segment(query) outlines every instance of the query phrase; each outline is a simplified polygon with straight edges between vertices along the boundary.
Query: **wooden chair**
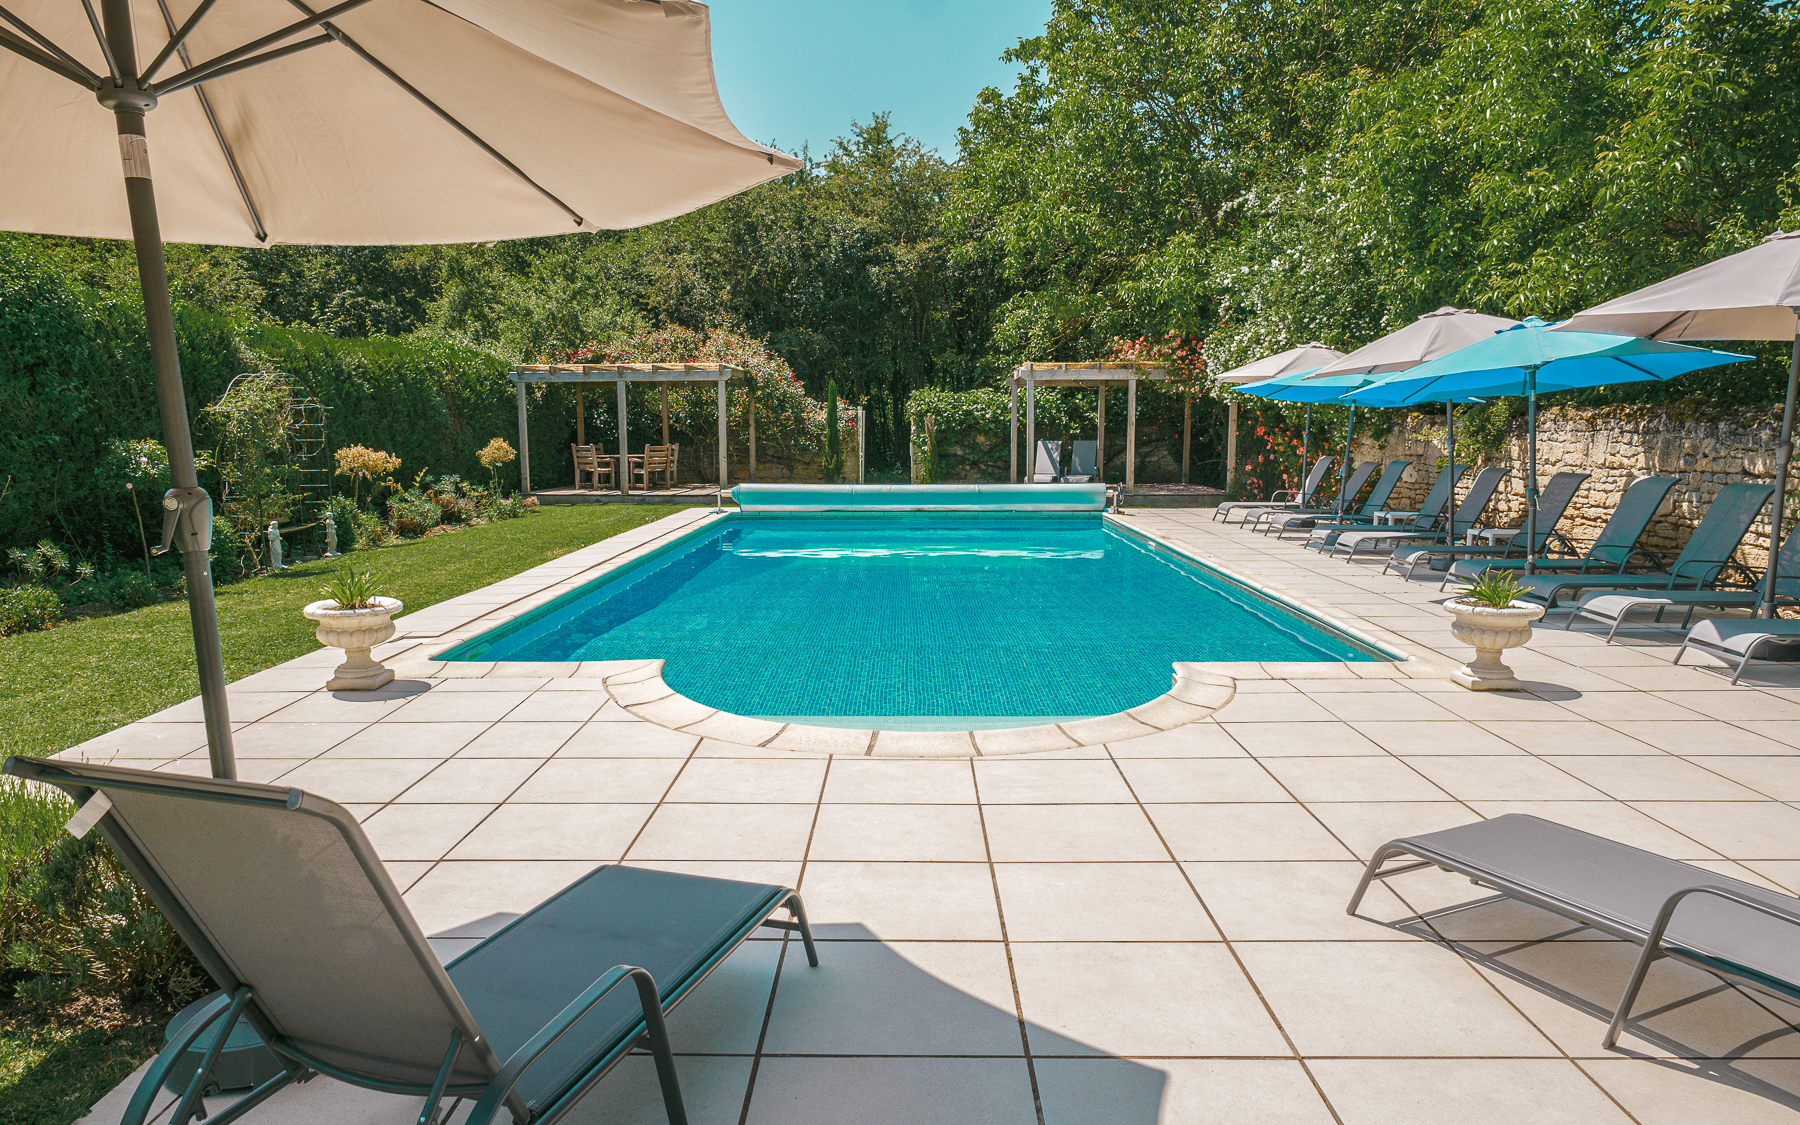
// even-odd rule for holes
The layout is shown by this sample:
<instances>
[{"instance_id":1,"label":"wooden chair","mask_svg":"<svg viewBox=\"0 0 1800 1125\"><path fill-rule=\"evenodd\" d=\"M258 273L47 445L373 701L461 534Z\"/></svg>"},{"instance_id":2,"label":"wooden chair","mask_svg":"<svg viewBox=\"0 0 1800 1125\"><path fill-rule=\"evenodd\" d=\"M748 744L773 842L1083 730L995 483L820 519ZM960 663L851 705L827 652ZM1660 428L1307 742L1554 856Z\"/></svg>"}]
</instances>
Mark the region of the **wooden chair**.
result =
<instances>
[{"instance_id":1,"label":"wooden chair","mask_svg":"<svg viewBox=\"0 0 1800 1125\"><path fill-rule=\"evenodd\" d=\"M650 479L653 474L662 474L664 488L673 488L677 477L679 444L646 446L643 454L629 456L629 469L633 485L648 491L650 485Z\"/></svg>"},{"instance_id":2,"label":"wooden chair","mask_svg":"<svg viewBox=\"0 0 1800 1125\"><path fill-rule=\"evenodd\" d=\"M600 489L600 478L603 474L607 479L607 487L616 487L616 457L604 455L602 445L570 445L574 463L576 489L581 490L583 473L588 474L592 489Z\"/></svg>"}]
</instances>

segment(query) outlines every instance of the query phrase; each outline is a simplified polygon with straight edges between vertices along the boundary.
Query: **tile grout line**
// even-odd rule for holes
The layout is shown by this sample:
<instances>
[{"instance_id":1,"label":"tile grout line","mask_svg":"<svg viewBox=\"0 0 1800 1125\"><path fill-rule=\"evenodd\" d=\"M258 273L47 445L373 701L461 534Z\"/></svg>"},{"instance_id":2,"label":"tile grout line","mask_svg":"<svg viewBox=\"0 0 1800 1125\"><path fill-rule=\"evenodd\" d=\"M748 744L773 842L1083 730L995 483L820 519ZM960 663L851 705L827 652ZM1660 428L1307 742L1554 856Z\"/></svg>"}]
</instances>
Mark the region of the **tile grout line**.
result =
<instances>
[{"instance_id":1,"label":"tile grout line","mask_svg":"<svg viewBox=\"0 0 1800 1125\"><path fill-rule=\"evenodd\" d=\"M1001 943L1013 996L1023 1056L1037 1125L1046 1125L1042 1096L1029 1034L1029 1026L1025 1017L1009 931L1006 924L1004 907L985 817L985 805L981 798L979 772L975 767L976 758L972 757L968 759L970 778L975 797L974 805L983 840L984 855L993 892Z\"/></svg>"}]
</instances>

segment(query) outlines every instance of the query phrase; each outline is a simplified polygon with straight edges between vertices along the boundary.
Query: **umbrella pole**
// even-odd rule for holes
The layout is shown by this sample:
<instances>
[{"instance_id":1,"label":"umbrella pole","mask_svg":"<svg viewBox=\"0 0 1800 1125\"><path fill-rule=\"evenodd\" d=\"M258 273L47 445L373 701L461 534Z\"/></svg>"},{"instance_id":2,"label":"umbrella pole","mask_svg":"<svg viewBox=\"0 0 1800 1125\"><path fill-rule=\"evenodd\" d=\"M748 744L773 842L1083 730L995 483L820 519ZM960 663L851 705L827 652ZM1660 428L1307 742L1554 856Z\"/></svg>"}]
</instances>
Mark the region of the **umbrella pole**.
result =
<instances>
[{"instance_id":1,"label":"umbrella pole","mask_svg":"<svg viewBox=\"0 0 1800 1125\"><path fill-rule=\"evenodd\" d=\"M1310 468L1310 427L1311 403L1305 405L1305 418L1303 430L1303 456L1301 468L1301 480L1303 490ZM1304 496L1300 498L1304 501Z\"/></svg>"},{"instance_id":2,"label":"umbrella pole","mask_svg":"<svg viewBox=\"0 0 1800 1125\"><path fill-rule=\"evenodd\" d=\"M1769 542L1769 559L1765 570L1763 596L1755 616L1766 619L1774 617L1779 555L1785 520L1785 504L1792 451L1793 429L1797 391L1800 387L1800 328L1797 329L1790 359L1790 376L1787 388L1780 439L1776 451L1776 486Z\"/></svg>"},{"instance_id":3,"label":"umbrella pole","mask_svg":"<svg viewBox=\"0 0 1800 1125\"><path fill-rule=\"evenodd\" d=\"M1533 367L1527 370L1528 423L1528 464L1526 494L1527 511L1526 516L1527 552L1525 572L1528 576L1534 573L1537 551L1536 537L1538 502L1536 448L1536 384L1537 368Z\"/></svg>"},{"instance_id":4,"label":"umbrella pole","mask_svg":"<svg viewBox=\"0 0 1800 1125\"><path fill-rule=\"evenodd\" d=\"M1354 430L1354 424L1356 405L1351 403L1346 433L1346 441L1341 468L1341 476L1347 485L1351 473L1353 460L1351 447ZM1344 494L1340 488L1339 513L1348 511L1354 498Z\"/></svg>"},{"instance_id":5,"label":"umbrella pole","mask_svg":"<svg viewBox=\"0 0 1800 1125\"><path fill-rule=\"evenodd\" d=\"M1451 484L1448 503L1449 519L1449 535L1446 543L1453 545L1456 543L1456 486L1457 480L1456 471L1453 402L1446 398L1447 462L1445 471L1451 473Z\"/></svg>"},{"instance_id":6,"label":"umbrella pole","mask_svg":"<svg viewBox=\"0 0 1800 1125\"><path fill-rule=\"evenodd\" d=\"M156 104L151 96L135 89L135 78L128 78L124 87L104 87L99 97L115 114L157 394L172 485L164 499L164 543L181 553L213 776L233 780L237 774L226 696L209 554L211 542L211 499L198 483L174 326L167 274L145 139L144 114ZM107 36L122 74L137 74L128 0L101 0Z\"/></svg>"}]
</instances>

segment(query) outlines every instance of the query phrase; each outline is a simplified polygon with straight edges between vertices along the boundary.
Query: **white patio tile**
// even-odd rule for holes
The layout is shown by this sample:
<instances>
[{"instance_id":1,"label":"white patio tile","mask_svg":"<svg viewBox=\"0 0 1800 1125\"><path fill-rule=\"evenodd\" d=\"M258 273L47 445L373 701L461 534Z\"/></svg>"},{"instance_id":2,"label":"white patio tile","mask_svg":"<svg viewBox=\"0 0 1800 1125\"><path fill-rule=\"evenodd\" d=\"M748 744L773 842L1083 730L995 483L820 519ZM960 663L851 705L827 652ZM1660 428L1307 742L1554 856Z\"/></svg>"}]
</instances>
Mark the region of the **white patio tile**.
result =
<instances>
[{"instance_id":1,"label":"white patio tile","mask_svg":"<svg viewBox=\"0 0 1800 1125\"><path fill-rule=\"evenodd\" d=\"M1041 760L997 759L974 762L975 779L981 802L985 804L1063 804L1132 802L1133 796L1114 764L1107 760Z\"/></svg>"},{"instance_id":2,"label":"white patio tile","mask_svg":"<svg viewBox=\"0 0 1800 1125\"><path fill-rule=\"evenodd\" d=\"M1100 1121L1128 1125L1333 1125L1333 1118L1298 1061L1237 1059L1171 1059L1137 1060L1101 1057L1040 1059L1034 1064L1046 1125L1092 1125Z\"/></svg>"},{"instance_id":3,"label":"white patio tile","mask_svg":"<svg viewBox=\"0 0 1800 1125\"><path fill-rule=\"evenodd\" d=\"M555 755L560 758L589 757L685 757L691 754L701 741L697 736L658 726L626 715L626 721L607 721L597 719L584 725L562 745Z\"/></svg>"},{"instance_id":4,"label":"white patio tile","mask_svg":"<svg viewBox=\"0 0 1800 1125\"><path fill-rule=\"evenodd\" d=\"M1660 755L1653 757L1598 756L1545 757L1541 759L1579 778L1617 800L1705 800L1724 801L1757 800L1764 796L1706 768L1671 756ZM1554 795L1546 793L1544 797L1555 800Z\"/></svg>"},{"instance_id":5,"label":"white patio tile","mask_svg":"<svg viewBox=\"0 0 1800 1125\"><path fill-rule=\"evenodd\" d=\"M1227 948L1220 942L1171 944L1143 943L1026 943L1013 945L1013 962L1034 1055L1208 1056L1286 1056L1286 1044Z\"/></svg>"},{"instance_id":6,"label":"white patio tile","mask_svg":"<svg viewBox=\"0 0 1800 1125\"><path fill-rule=\"evenodd\" d=\"M1433 942L1332 942L1238 942L1235 948L1298 1050L1305 1056L1553 1056L1559 1051L1452 950Z\"/></svg>"},{"instance_id":7,"label":"white patio tile","mask_svg":"<svg viewBox=\"0 0 1800 1125\"><path fill-rule=\"evenodd\" d=\"M822 798L827 803L918 803L922 804L973 803L976 797L970 762L961 760L909 760L866 758L842 758L833 760Z\"/></svg>"},{"instance_id":8,"label":"white patio tile","mask_svg":"<svg viewBox=\"0 0 1800 1125\"><path fill-rule=\"evenodd\" d=\"M827 762L821 759L696 759L686 764L665 799L674 802L750 802L805 803L818 801L824 782Z\"/></svg>"},{"instance_id":9,"label":"white patio tile","mask_svg":"<svg viewBox=\"0 0 1800 1125\"><path fill-rule=\"evenodd\" d=\"M1532 1059L1442 1060L1328 1059L1308 1064L1344 1125L1441 1125L1445 1120L1487 1125L1529 1121L1536 1125L1627 1125L1631 1120L1572 1063L1562 1060Z\"/></svg>"},{"instance_id":10,"label":"white patio tile","mask_svg":"<svg viewBox=\"0 0 1800 1125\"><path fill-rule=\"evenodd\" d=\"M336 743L323 753L330 758L380 757L385 758L427 758L440 759L455 752L473 740L490 726L484 722L445 722L441 723L379 722L363 728Z\"/></svg>"},{"instance_id":11,"label":"white patio tile","mask_svg":"<svg viewBox=\"0 0 1800 1125\"><path fill-rule=\"evenodd\" d=\"M1244 759L1215 758L1211 759L1129 759L1118 764L1137 799L1145 803L1242 802L1288 801L1291 797L1260 762Z\"/></svg>"},{"instance_id":12,"label":"white patio tile","mask_svg":"<svg viewBox=\"0 0 1800 1125\"><path fill-rule=\"evenodd\" d=\"M631 859L686 859L775 860L804 858L815 806L768 804L660 805L628 854Z\"/></svg>"},{"instance_id":13,"label":"white patio tile","mask_svg":"<svg viewBox=\"0 0 1800 1125\"><path fill-rule=\"evenodd\" d=\"M1014 942L1211 941L1220 938L1175 862L1153 863L997 863L994 868L1009 939Z\"/></svg>"},{"instance_id":14,"label":"white patio tile","mask_svg":"<svg viewBox=\"0 0 1800 1125\"><path fill-rule=\"evenodd\" d=\"M809 858L819 860L985 861L987 857L980 812L972 805L827 804L819 807Z\"/></svg>"},{"instance_id":15,"label":"white patio tile","mask_svg":"<svg viewBox=\"0 0 1800 1125\"><path fill-rule=\"evenodd\" d=\"M1172 804L1148 806L1151 818L1177 860L1340 860L1349 858L1346 849L1304 806L1289 802L1258 804Z\"/></svg>"},{"instance_id":16,"label":"white patio tile","mask_svg":"<svg viewBox=\"0 0 1800 1125\"><path fill-rule=\"evenodd\" d=\"M662 800L683 765L682 760L662 758L560 758L545 762L510 797L515 802L535 804L552 803L655 803Z\"/></svg>"},{"instance_id":17,"label":"white patio tile","mask_svg":"<svg viewBox=\"0 0 1800 1125\"><path fill-rule=\"evenodd\" d=\"M978 1121L986 1125L1033 1125L1036 1121L1029 1076L1024 1059L896 1058L871 1057L840 1059L774 1057L762 1062L746 1125L842 1125L853 1118L859 1125L964 1125Z\"/></svg>"},{"instance_id":18,"label":"white patio tile","mask_svg":"<svg viewBox=\"0 0 1800 1125\"><path fill-rule=\"evenodd\" d=\"M1169 859L1169 854L1140 809L1133 805L1015 805L1011 806L985 806L984 816L989 844L994 862L1075 861L1107 862Z\"/></svg>"},{"instance_id":19,"label":"white patio tile","mask_svg":"<svg viewBox=\"0 0 1800 1125\"><path fill-rule=\"evenodd\" d=\"M447 854L452 860L580 860L614 863L621 858L650 816L654 807L640 804L551 804L507 803L487 817ZM411 807L434 809L444 806L426 805Z\"/></svg>"},{"instance_id":20,"label":"white patio tile","mask_svg":"<svg viewBox=\"0 0 1800 1125\"><path fill-rule=\"evenodd\" d=\"M434 805L388 805L362 821L363 830L384 862L417 860L434 861L443 857L497 806L489 804L438 804Z\"/></svg>"},{"instance_id":21,"label":"white patio tile","mask_svg":"<svg viewBox=\"0 0 1800 1125\"><path fill-rule=\"evenodd\" d=\"M280 776L280 784L301 788L338 802L389 802L435 767L436 763L423 759L344 759L315 759L301 764Z\"/></svg>"},{"instance_id":22,"label":"white patio tile","mask_svg":"<svg viewBox=\"0 0 1800 1125\"><path fill-rule=\"evenodd\" d=\"M812 926L821 940L877 938L890 941L999 941L1002 936L993 877L986 863L902 862L828 862L814 860L808 863L801 889Z\"/></svg>"},{"instance_id":23,"label":"white patio tile","mask_svg":"<svg viewBox=\"0 0 1800 1125\"><path fill-rule=\"evenodd\" d=\"M405 803L432 803L504 801L543 763L542 759L453 758L443 762L395 799Z\"/></svg>"}]
</instances>

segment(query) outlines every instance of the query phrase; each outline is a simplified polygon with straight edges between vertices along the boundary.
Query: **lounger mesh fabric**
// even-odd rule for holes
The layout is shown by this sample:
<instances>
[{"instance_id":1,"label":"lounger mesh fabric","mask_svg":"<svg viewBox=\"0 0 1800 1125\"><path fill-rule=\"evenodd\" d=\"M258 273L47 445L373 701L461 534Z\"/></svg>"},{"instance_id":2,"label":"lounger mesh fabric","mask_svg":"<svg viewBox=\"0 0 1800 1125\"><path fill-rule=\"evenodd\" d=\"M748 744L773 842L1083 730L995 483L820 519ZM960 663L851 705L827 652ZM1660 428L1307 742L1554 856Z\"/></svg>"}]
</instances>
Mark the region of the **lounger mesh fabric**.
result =
<instances>
[{"instance_id":1,"label":"lounger mesh fabric","mask_svg":"<svg viewBox=\"0 0 1800 1125\"><path fill-rule=\"evenodd\" d=\"M1366 499L1356 509L1357 515L1370 516L1382 508L1410 462L1397 460L1387 466ZM1267 519L1269 526L1281 532L1291 529L1312 527L1320 518L1349 518L1340 507L1328 513L1302 510L1298 512L1270 514ZM1374 462L1363 462L1349 482L1356 487L1347 487L1342 502L1344 509L1360 489L1362 481L1372 474Z\"/></svg>"},{"instance_id":2,"label":"lounger mesh fabric","mask_svg":"<svg viewBox=\"0 0 1800 1125\"><path fill-rule=\"evenodd\" d=\"M249 805L108 788L114 821L129 836L240 981L250 982L275 1030L324 1062L396 1082L430 1085L437 1073L453 1028L472 1032L475 1026L409 913L382 902L382 890L401 900L383 868L366 869L349 846L345 830L360 832L347 811L307 794L297 810L285 807L290 790L259 786L271 799L270 805ZM458 1071L456 1082L482 1083L490 1076L469 1056Z\"/></svg>"},{"instance_id":3,"label":"lounger mesh fabric","mask_svg":"<svg viewBox=\"0 0 1800 1125\"><path fill-rule=\"evenodd\" d=\"M1450 860L1459 872L1489 875L1521 887L1542 900L1571 907L1573 913L1616 934L1642 941L1669 895L1691 886L1718 886L1789 911L1800 908L1800 900L1602 837L1527 814L1508 814L1493 819L1395 841L1389 845L1426 858ZM1682 903L1666 935L1669 946L1726 967L1749 972L1791 994L1800 980L1800 928L1725 900L1694 895Z\"/></svg>"},{"instance_id":4,"label":"lounger mesh fabric","mask_svg":"<svg viewBox=\"0 0 1800 1125\"><path fill-rule=\"evenodd\" d=\"M1283 502L1259 501L1227 501L1216 506L1213 515L1215 521L1240 509L1245 510L1246 514L1253 509L1303 508L1308 505L1334 459L1330 456L1321 456L1314 464L1298 490L1283 490L1273 495L1293 495L1295 499Z\"/></svg>"},{"instance_id":5,"label":"lounger mesh fabric","mask_svg":"<svg viewBox=\"0 0 1800 1125\"><path fill-rule=\"evenodd\" d=\"M1643 532L1660 507L1668 492L1678 481L1672 477L1646 477L1635 481L1629 486L1593 544L1581 559L1539 559L1536 565L1543 570L1619 570L1628 562ZM1515 569L1524 567L1524 559L1480 560L1459 560L1450 566L1449 577L1473 581L1486 569Z\"/></svg>"},{"instance_id":6,"label":"lounger mesh fabric","mask_svg":"<svg viewBox=\"0 0 1800 1125\"><path fill-rule=\"evenodd\" d=\"M1340 488L1337 499L1328 507L1292 509L1278 508L1267 508L1254 510L1247 515L1246 520L1254 525L1259 525L1270 520L1281 519L1291 516L1308 517L1336 514L1346 509L1376 468L1376 462L1366 461L1357 464Z\"/></svg>"},{"instance_id":7,"label":"lounger mesh fabric","mask_svg":"<svg viewBox=\"0 0 1800 1125\"><path fill-rule=\"evenodd\" d=\"M1440 516L1443 508L1447 505L1453 484L1467 469L1467 465L1457 465L1453 471L1441 471L1414 517L1414 524L1433 521ZM1322 547L1334 546L1341 534L1374 529L1368 523L1350 524L1337 524L1325 523L1315 525L1313 536L1309 537L1309 546L1317 539Z\"/></svg>"},{"instance_id":8,"label":"lounger mesh fabric","mask_svg":"<svg viewBox=\"0 0 1800 1125\"><path fill-rule=\"evenodd\" d=\"M1440 503L1436 512L1421 510L1410 528L1386 528L1344 532L1332 545L1334 555L1339 548L1345 548L1352 557L1365 545L1380 543L1397 544L1409 540L1446 534L1441 528L1444 503ZM1457 525L1472 526L1489 504L1501 481L1508 473L1507 468L1489 467L1480 472L1453 514Z\"/></svg>"},{"instance_id":9,"label":"lounger mesh fabric","mask_svg":"<svg viewBox=\"0 0 1800 1125\"><path fill-rule=\"evenodd\" d=\"M665 1001L685 991L711 954L737 933L765 918L788 894L784 888L614 866L601 867L449 965L448 975L501 1058L507 1057L553 1019L578 992L616 962L648 969ZM534 1111L542 1108L608 1053L621 1049L642 1022L636 992L624 987L613 992L529 1069L517 1089ZM606 964L595 964L595 950L605 950Z\"/></svg>"}]
</instances>

